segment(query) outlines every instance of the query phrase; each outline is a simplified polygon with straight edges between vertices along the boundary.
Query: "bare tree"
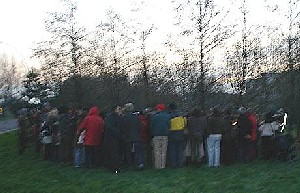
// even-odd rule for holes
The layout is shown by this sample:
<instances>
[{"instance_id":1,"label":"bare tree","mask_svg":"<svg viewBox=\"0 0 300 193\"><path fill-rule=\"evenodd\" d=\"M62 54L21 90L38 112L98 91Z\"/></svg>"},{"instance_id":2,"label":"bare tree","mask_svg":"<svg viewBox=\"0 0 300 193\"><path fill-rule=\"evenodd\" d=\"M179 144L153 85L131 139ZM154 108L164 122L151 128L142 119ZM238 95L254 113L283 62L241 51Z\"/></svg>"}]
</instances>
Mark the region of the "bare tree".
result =
<instances>
[{"instance_id":1,"label":"bare tree","mask_svg":"<svg viewBox=\"0 0 300 193\"><path fill-rule=\"evenodd\" d=\"M5 101L11 97L13 93L13 89L19 86L20 82L19 83L20 78L20 74L18 72L16 67L18 63L17 62L13 57L9 58L9 56L5 54L2 54L0 57L0 90L3 96Z\"/></svg>"},{"instance_id":2,"label":"bare tree","mask_svg":"<svg viewBox=\"0 0 300 193\"><path fill-rule=\"evenodd\" d=\"M192 72L194 72L193 76L195 80L195 84L193 89L198 97L197 96L198 105L204 108L206 100L205 94L206 95L208 89L207 78L209 76L208 72L211 68L213 63L213 57L216 49L221 47L225 40L229 39L233 34L233 30L232 30L234 26L225 24L225 20L228 13L229 12L219 8L215 5L213 0L199 0L195 1L191 0L186 1L188 2L181 2L176 8L179 15L178 24L181 28L181 35L185 36L190 41L190 45L182 44L187 46L184 50L188 50L192 48L193 52L198 54L195 56L189 56L194 63ZM186 13L191 13L187 18L185 17ZM190 20L192 24L189 22Z\"/></svg>"},{"instance_id":3,"label":"bare tree","mask_svg":"<svg viewBox=\"0 0 300 193\"><path fill-rule=\"evenodd\" d=\"M46 75L51 81L58 82L65 80L70 77L74 77L74 83L73 88L69 91L73 93L73 99L69 99L79 106L81 106L81 102L83 94L81 91L82 90L82 86L79 80L80 76L81 78L82 71L81 67L82 61L81 61L84 50L83 48L85 40L85 29L79 26L76 20L76 15L77 6L75 2L71 0L62 0L63 5L64 3L65 9L63 12L54 12L49 14L49 18L45 19L46 29L51 36L50 40L38 43L36 48L34 50L34 56L40 59L43 64L43 75Z\"/></svg>"}]
</instances>

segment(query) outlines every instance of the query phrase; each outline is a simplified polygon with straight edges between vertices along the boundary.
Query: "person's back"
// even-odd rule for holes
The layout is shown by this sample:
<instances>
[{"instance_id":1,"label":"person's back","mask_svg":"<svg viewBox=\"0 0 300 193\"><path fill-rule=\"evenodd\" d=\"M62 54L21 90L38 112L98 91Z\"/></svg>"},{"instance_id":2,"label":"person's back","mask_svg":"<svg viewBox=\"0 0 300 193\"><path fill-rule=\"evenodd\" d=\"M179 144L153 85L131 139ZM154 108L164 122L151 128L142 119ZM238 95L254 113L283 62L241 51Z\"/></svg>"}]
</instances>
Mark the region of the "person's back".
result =
<instances>
[{"instance_id":1,"label":"person's back","mask_svg":"<svg viewBox=\"0 0 300 193\"><path fill-rule=\"evenodd\" d=\"M89 112L87 116L80 125L78 130L77 133L81 133L84 129L85 131L84 145L85 149L85 163L87 167L94 167L94 166L96 162L95 158L96 156L96 150L100 143L104 130L104 123L103 118L99 116L100 112L99 108L97 107L92 107Z\"/></svg>"},{"instance_id":2,"label":"person's back","mask_svg":"<svg viewBox=\"0 0 300 193\"><path fill-rule=\"evenodd\" d=\"M214 134L221 134L224 126L225 126L224 121L221 116L212 116L208 121L207 131L207 135Z\"/></svg>"},{"instance_id":3,"label":"person's back","mask_svg":"<svg viewBox=\"0 0 300 193\"><path fill-rule=\"evenodd\" d=\"M203 116L190 116L187 121L188 129L191 136L196 136L200 137L203 136L204 130L206 129L207 125L207 119Z\"/></svg>"},{"instance_id":4,"label":"person's back","mask_svg":"<svg viewBox=\"0 0 300 193\"><path fill-rule=\"evenodd\" d=\"M184 132L186 128L187 123L186 119L183 115L183 114L177 111L177 106L174 102L169 105L170 111L170 115L171 119L170 121L169 142L169 147L170 157L171 167L175 168L179 167L179 168L183 166L184 154L186 136Z\"/></svg>"},{"instance_id":5,"label":"person's back","mask_svg":"<svg viewBox=\"0 0 300 193\"><path fill-rule=\"evenodd\" d=\"M155 109L159 112L153 116L150 122L150 128L152 139L153 150L154 162L154 167L158 169L160 169L165 168L166 162L167 149L168 141L168 137L170 122L170 116L168 113L164 112L165 110L165 105L163 104L158 104Z\"/></svg>"},{"instance_id":6,"label":"person's back","mask_svg":"<svg viewBox=\"0 0 300 193\"><path fill-rule=\"evenodd\" d=\"M104 122L102 118L102 117L99 116L100 111L99 110L97 107L94 107L90 109L90 110L87 117L84 120L80 127L85 130L86 130L84 144L87 145L98 145L100 144L100 140L102 136L104 129Z\"/></svg>"},{"instance_id":7,"label":"person's back","mask_svg":"<svg viewBox=\"0 0 300 193\"><path fill-rule=\"evenodd\" d=\"M23 154L26 148L27 148L29 136L29 132L30 124L29 120L27 116L27 109L23 109L19 111L20 115L18 118L18 124L19 128L18 132L19 144L19 154Z\"/></svg>"},{"instance_id":8,"label":"person's back","mask_svg":"<svg viewBox=\"0 0 300 193\"><path fill-rule=\"evenodd\" d=\"M251 131L252 127L251 123L248 118L246 114L241 114L239 118L238 119L239 136L239 139L242 140L247 140L245 139L249 140L251 137Z\"/></svg>"},{"instance_id":9,"label":"person's back","mask_svg":"<svg viewBox=\"0 0 300 193\"><path fill-rule=\"evenodd\" d=\"M105 157L104 162L106 167L115 173L116 173L120 172L121 160L121 151L120 153L121 147L121 132L120 134L121 126L121 118L120 116L121 112L121 108L118 104L113 107L113 112L106 117L105 120L104 141L104 153Z\"/></svg>"},{"instance_id":10,"label":"person's back","mask_svg":"<svg viewBox=\"0 0 300 193\"><path fill-rule=\"evenodd\" d=\"M112 139L121 139L120 128L121 130L121 117L115 113L112 113L106 117L105 120L105 125L104 140L107 141L111 140Z\"/></svg>"},{"instance_id":11,"label":"person's back","mask_svg":"<svg viewBox=\"0 0 300 193\"><path fill-rule=\"evenodd\" d=\"M143 144L148 144L150 138L149 135L149 122L147 118L144 114L140 114L139 117L140 120L142 124L141 132L140 137Z\"/></svg>"},{"instance_id":12,"label":"person's back","mask_svg":"<svg viewBox=\"0 0 300 193\"><path fill-rule=\"evenodd\" d=\"M125 140L130 141L141 141L140 136L142 124L140 119L139 119L138 115L136 115L130 112L127 112L122 118L123 121L121 122L123 123L122 126L125 131Z\"/></svg>"},{"instance_id":13,"label":"person's back","mask_svg":"<svg viewBox=\"0 0 300 193\"><path fill-rule=\"evenodd\" d=\"M185 136L184 131L186 128L187 123L186 119L181 113L173 111L173 112L170 113L171 120L170 121L169 137L169 141L181 141L185 140Z\"/></svg>"},{"instance_id":14,"label":"person's back","mask_svg":"<svg viewBox=\"0 0 300 193\"><path fill-rule=\"evenodd\" d=\"M242 107L238 110L240 114L240 115L237 123L239 131L238 130L238 134L239 146L238 144L239 150L239 158L241 162L247 163L250 161L251 161L250 155L248 151L251 145L250 142L251 139L252 125L246 114L246 108Z\"/></svg>"},{"instance_id":15,"label":"person's back","mask_svg":"<svg viewBox=\"0 0 300 193\"><path fill-rule=\"evenodd\" d=\"M169 131L170 121L171 118L169 114L164 111L161 111L156 114L151 118L150 125L151 135L154 136L168 136Z\"/></svg>"},{"instance_id":16,"label":"person's back","mask_svg":"<svg viewBox=\"0 0 300 193\"><path fill-rule=\"evenodd\" d=\"M208 124L206 132L207 136L208 134L207 141L208 163L208 166L213 167L219 167L220 163L220 142L222 138L222 129L225 125L220 113L217 109L214 109L213 112L212 117L208 120Z\"/></svg>"},{"instance_id":17,"label":"person's back","mask_svg":"<svg viewBox=\"0 0 300 193\"><path fill-rule=\"evenodd\" d=\"M257 119L255 115L249 112L247 112L247 116L249 121L250 121L252 127L251 128L251 141L255 141L257 138Z\"/></svg>"},{"instance_id":18,"label":"person's back","mask_svg":"<svg viewBox=\"0 0 300 193\"><path fill-rule=\"evenodd\" d=\"M207 126L207 120L204 114L204 113L197 109L194 109L191 115L191 116L188 117L187 122L190 143L191 145L191 158L193 163L197 164L201 164L202 159L204 156L204 148L203 144L204 132L206 130Z\"/></svg>"}]
</instances>

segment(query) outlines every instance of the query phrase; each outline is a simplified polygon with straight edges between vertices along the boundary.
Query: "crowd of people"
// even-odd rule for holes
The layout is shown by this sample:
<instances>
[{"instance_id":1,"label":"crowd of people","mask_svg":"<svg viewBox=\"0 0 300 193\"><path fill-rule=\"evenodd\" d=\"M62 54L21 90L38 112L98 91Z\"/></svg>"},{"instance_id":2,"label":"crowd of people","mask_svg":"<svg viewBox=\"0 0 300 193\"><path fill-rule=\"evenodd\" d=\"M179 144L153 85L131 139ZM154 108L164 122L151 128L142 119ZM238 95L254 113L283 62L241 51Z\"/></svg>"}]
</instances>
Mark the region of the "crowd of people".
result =
<instances>
[{"instance_id":1,"label":"crowd of people","mask_svg":"<svg viewBox=\"0 0 300 193\"><path fill-rule=\"evenodd\" d=\"M259 120L257 115L250 110L242 107L233 113L229 111L220 111L216 107L206 112L196 108L189 112L182 112L177 109L177 105L173 103L167 106L161 103L152 108L147 108L142 111L136 111L133 103L128 103L123 106L115 104L110 113L102 114L96 105L87 111L68 108L64 106L55 108L46 102L41 110L34 109L29 111L25 109L19 110L19 153L23 154L31 141L35 144L35 149L44 159L53 161L63 165L73 165L77 168L83 167L88 168L103 166L116 173L132 169L141 170L146 167L153 167L159 169L167 167L180 168L186 165L194 165L199 166L206 163L209 167L217 167L232 164L236 162L247 163L255 159L259 156L267 160L273 159L276 155L274 137L275 133L279 131L282 126L280 122L273 113L267 113L263 120Z\"/></svg>"}]
</instances>

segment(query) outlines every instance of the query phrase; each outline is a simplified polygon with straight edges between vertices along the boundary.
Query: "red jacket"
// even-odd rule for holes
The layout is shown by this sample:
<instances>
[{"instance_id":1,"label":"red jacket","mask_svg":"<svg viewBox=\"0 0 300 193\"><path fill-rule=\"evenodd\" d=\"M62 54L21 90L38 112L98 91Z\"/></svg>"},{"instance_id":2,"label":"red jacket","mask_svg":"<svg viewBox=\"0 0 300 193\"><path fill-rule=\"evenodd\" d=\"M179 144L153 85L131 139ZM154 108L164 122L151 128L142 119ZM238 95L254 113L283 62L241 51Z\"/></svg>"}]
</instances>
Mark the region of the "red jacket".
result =
<instances>
[{"instance_id":1,"label":"red jacket","mask_svg":"<svg viewBox=\"0 0 300 193\"><path fill-rule=\"evenodd\" d=\"M99 116L100 111L98 107L92 107L89 112L87 116L80 125L79 127L79 131L84 130L85 130L84 145L89 145L94 146L99 145L104 131L104 123L103 118Z\"/></svg>"},{"instance_id":2,"label":"red jacket","mask_svg":"<svg viewBox=\"0 0 300 193\"><path fill-rule=\"evenodd\" d=\"M257 129L257 119L255 115L251 113L247 113L247 116L249 120L250 121L252 126L251 135L251 141L255 141L257 138L257 131L256 133Z\"/></svg>"},{"instance_id":3,"label":"red jacket","mask_svg":"<svg viewBox=\"0 0 300 193\"><path fill-rule=\"evenodd\" d=\"M150 140L149 129L149 124L147 119L146 116L142 115L139 115L139 119L141 120L142 124L141 135L140 133L141 140L143 144L147 144Z\"/></svg>"}]
</instances>

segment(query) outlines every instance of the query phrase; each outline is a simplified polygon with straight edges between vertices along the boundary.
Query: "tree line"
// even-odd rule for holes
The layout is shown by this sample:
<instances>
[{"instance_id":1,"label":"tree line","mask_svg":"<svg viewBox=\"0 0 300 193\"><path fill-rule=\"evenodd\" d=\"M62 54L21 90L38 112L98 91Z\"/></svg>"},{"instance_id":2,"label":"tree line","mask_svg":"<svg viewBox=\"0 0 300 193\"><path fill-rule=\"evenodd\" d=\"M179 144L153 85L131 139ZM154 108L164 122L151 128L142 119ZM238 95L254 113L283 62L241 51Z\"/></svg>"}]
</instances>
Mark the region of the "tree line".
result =
<instances>
[{"instance_id":1,"label":"tree line","mask_svg":"<svg viewBox=\"0 0 300 193\"><path fill-rule=\"evenodd\" d=\"M232 15L232 10L219 6L218 0L182 0L170 3L169 9L172 10L174 30L165 36L160 44L154 48L150 45L158 37L159 27L146 18L151 16L142 16L147 6L146 2L133 4L131 14L129 19L111 9L107 10L105 19L99 22L92 30L88 30L78 22L76 13L78 9L77 2L73 0L62 0L63 11L50 13L45 20L45 29L50 34L50 38L36 44L33 50L35 56L40 62L42 67L38 70L32 70L25 79L24 84L29 86L30 78L34 73L38 78L42 89L53 92L55 96L50 99L57 103L62 103L78 107L85 107L96 104L107 109L114 104L123 104L129 101L135 102L138 108L144 108L162 101L167 102L175 101L186 109L196 106L204 109L217 105L227 108L234 108L247 105L260 111L266 111L283 107L290 112L292 122L299 125L296 115L300 113L300 108L297 102L300 98L299 77L299 0L292 0L286 1L288 9L284 16L287 23L272 25L254 25L249 22L249 0L229 1L233 6L239 8ZM264 1L270 15L282 14L282 10L273 1ZM44 100L50 100L45 93ZM285 25L289 29L282 29ZM28 86L27 92L32 88Z\"/></svg>"}]
</instances>

